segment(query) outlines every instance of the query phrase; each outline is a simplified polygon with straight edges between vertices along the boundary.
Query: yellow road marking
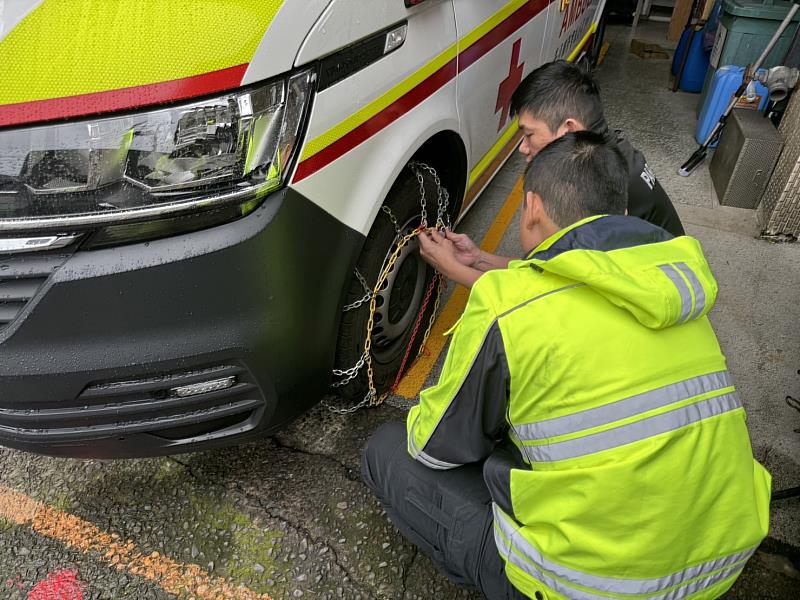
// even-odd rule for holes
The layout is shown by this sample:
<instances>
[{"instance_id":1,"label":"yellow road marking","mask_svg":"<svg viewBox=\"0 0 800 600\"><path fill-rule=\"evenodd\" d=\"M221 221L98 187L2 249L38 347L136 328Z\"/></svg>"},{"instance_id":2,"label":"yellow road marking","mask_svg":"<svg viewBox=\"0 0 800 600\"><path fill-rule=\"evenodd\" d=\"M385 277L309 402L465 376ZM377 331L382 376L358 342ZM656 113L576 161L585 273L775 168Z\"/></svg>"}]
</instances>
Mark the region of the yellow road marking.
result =
<instances>
[{"instance_id":1,"label":"yellow road marking","mask_svg":"<svg viewBox=\"0 0 800 600\"><path fill-rule=\"evenodd\" d=\"M470 291L459 285L455 289L435 322L428 340L425 351L415 362L401 381L396 391L397 394L407 399L413 399L419 394L431 370L436 363L446 343L447 339L444 333L454 325L465 307ZM494 253L521 204L523 179L519 178L513 189L481 242L480 247L487 252Z\"/></svg>"},{"instance_id":2,"label":"yellow road marking","mask_svg":"<svg viewBox=\"0 0 800 600\"><path fill-rule=\"evenodd\" d=\"M169 593L181 596L187 596L201 600L271 600L268 595L255 592L242 585L235 586L218 577L212 577L201 567L195 564L177 562L157 552L143 554L131 540L124 541L116 534L109 534L87 521L54 508L4 486L0 486L0 517L20 526L30 525L34 532L55 539L70 548L85 552L94 552L100 555L100 559L119 570L150 580Z\"/></svg>"}]
</instances>

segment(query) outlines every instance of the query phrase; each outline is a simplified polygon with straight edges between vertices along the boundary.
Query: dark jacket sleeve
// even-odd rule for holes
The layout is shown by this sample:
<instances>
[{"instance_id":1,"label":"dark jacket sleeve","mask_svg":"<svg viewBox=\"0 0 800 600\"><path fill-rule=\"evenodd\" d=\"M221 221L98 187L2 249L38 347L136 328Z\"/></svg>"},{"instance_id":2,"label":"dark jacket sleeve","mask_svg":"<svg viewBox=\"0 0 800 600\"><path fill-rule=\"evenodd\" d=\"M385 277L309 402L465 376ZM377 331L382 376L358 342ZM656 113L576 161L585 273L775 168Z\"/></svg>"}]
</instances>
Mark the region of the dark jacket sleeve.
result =
<instances>
[{"instance_id":1,"label":"dark jacket sleeve","mask_svg":"<svg viewBox=\"0 0 800 600\"><path fill-rule=\"evenodd\" d=\"M422 391L420 403L410 411L408 419L408 450L415 459L433 469L447 469L482 460L489 455L507 430L506 416L510 379L502 332L491 308L484 303L480 296L480 287L477 283L472 291L467 307L457 326L437 385Z\"/></svg>"},{"instance_id":2,"label":"dark jacket sleeve","mask_svg":"<svg viewBox=\"0 0 800 600\"><path fill-rule=\"evenodd\" d=\"M629 185L628 214L638 217L662 228L677 237L685 234L681 221L669 197L646 162L644 155L633 147L623 136L621 132L617 132L617 143L627 161L629 170Z\"/></svg>"}]
</instances>

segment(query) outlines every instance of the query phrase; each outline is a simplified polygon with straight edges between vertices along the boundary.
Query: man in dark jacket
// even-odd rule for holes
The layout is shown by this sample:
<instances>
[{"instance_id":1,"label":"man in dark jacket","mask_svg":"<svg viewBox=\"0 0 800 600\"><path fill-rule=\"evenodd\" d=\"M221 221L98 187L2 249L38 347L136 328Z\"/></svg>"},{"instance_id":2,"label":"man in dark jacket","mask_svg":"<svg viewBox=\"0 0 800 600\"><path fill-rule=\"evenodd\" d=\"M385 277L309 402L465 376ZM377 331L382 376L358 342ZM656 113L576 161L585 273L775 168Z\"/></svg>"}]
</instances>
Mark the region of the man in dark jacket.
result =
<instances>
[{"instance_id":1,"label":"man in dark jacket","mask_svg":"<svg viewBox=\"0 0 800 600\"><path fill-rule=\"evenodd\" d=\"M619 130L610 131L605 121L598 87L591 75L575 64L561 60L548 63L531 72L519 85L512 97L511 110L519 119L519 127L524 137L518 149L530 163L542 148L565 133L590 129L617 143L627 162L629 177L628 202L628 214L641 218L666 230L674 236L684 235L682 224L668 196L647 164L644 155L632 146Z\"/></svg>"},{"instance_id":2,"label":"man in dark jacket","mask_svg":"<svg viewBox=\"0 0 800 600\"><path fill-rule=\"evenodd\" d=\"M530 73L520 84L513 94L511 105L512 113L518 116L519 127L524 136L518 149L530 164L546 145L568 133L590 130L603 136L606 141L614 142L624 157L628 170L628 195L627 214L638 217L659 227L676 237L686 235L681 222L668 196L647 164L643 154L632 146L619 130L611 131L606 124L598 87L589 73L573 63L561 60L545 64ZM422 256L451 280L470 288L485 271L506 268L512 259L484 252L466 235L447 231L442 235L435 232L430 236L420 240ZM442 260L442 253L455 255L460 264L457 270L448 267L451 263Z\"/></svg>"}]
</instances>

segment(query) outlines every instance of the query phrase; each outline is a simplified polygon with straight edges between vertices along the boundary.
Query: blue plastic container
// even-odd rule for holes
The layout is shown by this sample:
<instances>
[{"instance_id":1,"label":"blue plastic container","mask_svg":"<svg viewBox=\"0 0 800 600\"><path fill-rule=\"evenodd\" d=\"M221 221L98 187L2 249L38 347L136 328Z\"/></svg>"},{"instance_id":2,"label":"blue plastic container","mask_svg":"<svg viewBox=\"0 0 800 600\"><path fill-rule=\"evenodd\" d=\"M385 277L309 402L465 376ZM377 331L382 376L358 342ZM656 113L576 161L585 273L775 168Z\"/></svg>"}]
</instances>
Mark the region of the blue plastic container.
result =
<instances>
[{"instance_id":1,"label":"blue plastic container","mask_svg":"<svg viewBox=\"0 0 800 600\"><path fill-rule=\"evenodd\" d=\"M673 58L671 70L673 76L677 75L685 49L690 43L688 54L678 87L683 91L696 93L701 91L709 64L710 53L704 49L702 31L695 31L692 37L693 28L685 28L681 36Z\"/></svg>"},{"instance_id":2,"label":"blue plastic container","mask_svg":"<svg viewBox=\"0 0 800 600\"><path fill-rule=\"evenodd\" d=\"M728 65L720 68L716 71L705 97L698 119L695 135L696 140L701 144L703 143L718 121L742 81L745 68L733 65ZM764 110L768 101L768 91L762 84L754 82L756 93L761 98L756 100L758 104L758 110ZM710 146L716 147L716 142Z\"/></svg>"}]
</instances>

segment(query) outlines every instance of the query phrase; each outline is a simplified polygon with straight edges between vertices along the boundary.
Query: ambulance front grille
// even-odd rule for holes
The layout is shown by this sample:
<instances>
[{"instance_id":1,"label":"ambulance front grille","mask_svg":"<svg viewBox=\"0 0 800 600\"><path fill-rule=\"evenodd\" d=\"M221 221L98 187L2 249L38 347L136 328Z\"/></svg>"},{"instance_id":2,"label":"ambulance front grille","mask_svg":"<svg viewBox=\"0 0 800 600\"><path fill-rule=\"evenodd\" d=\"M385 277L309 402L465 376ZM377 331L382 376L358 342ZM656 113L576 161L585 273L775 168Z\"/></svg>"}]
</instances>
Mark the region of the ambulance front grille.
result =
<instances>
[{"instance_id":1,"label":"ambulance front grille","mask_svg":"<svg viewBox=\"0 0 800 600\"><path fill-rule=\"evenodd\" d=\"M39 256L22 255L18 256L0 257L0 334L23 312L29 302L38 292L51 274L65 261L66 257L62 255L49 255Z\"/></svg>"}]
</instances>

